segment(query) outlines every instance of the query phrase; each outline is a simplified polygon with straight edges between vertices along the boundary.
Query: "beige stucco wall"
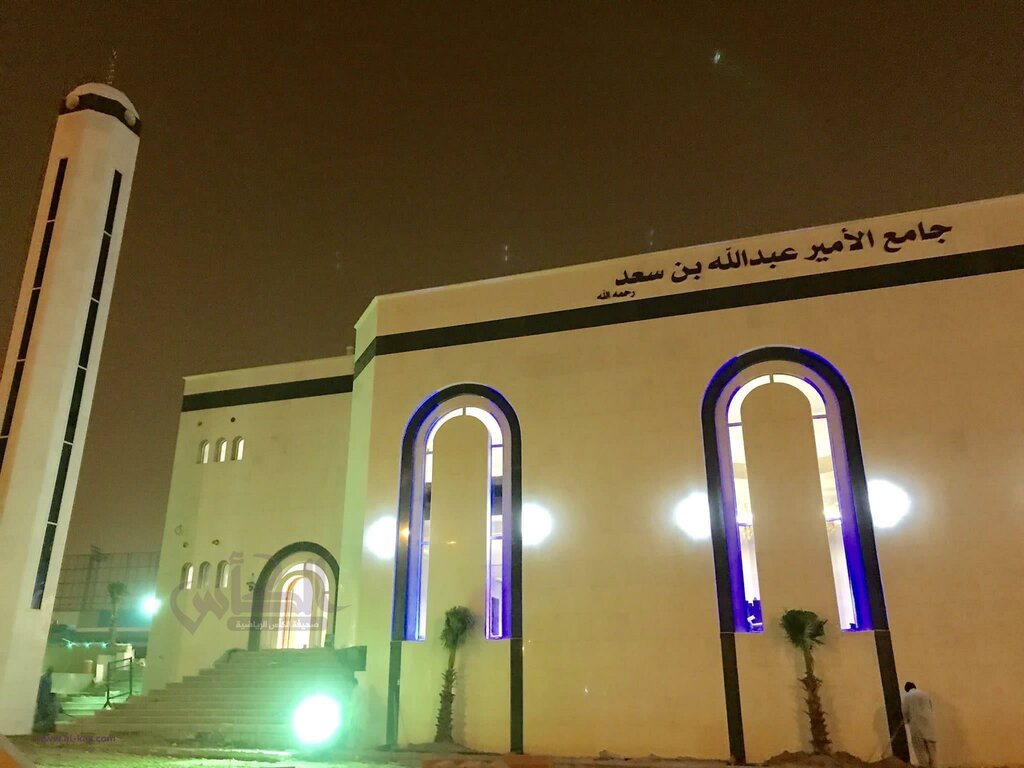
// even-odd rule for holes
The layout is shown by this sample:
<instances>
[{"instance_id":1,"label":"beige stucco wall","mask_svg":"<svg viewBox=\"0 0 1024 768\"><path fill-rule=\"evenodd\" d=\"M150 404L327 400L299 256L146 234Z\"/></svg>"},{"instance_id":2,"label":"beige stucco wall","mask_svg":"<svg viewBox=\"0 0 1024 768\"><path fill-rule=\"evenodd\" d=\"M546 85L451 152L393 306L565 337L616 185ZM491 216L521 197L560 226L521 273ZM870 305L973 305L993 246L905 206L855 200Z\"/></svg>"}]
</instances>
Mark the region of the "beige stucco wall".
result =
<instances>
[{"instance_id":1,"label":"beige stucco wall","mask_svg":"<svg viewBox=\"0 0 1024 768\"><path fill-rule=\"evenodd\" d=\"M399 445L407 419L426 396L451 383L471 381L494 387L510 400L522 422L524 500L542 503L555 516L555 532L542 546L523 550L526 751L591 754L602 748L629 754L728 756L711 543L689 540L671 525L674 502L705 485L699 410L706 384L721 364L739 352L766 345L796 345L823 354L846 376L856 399L868 476L889 478L913 496L913 512L900 526L877 534L898 670L935 696L945 761L975 764L1020 760L1024 741L1007 717L1024 706L1015 639L1024 621L1011 610L1022 569L1013 553L1021 534L1019 469L1015 448L1024 427L1024 414L1013 404L1024 369L1018 351L1024 343L1017 302L1024 275L1008 273L377 357L357 380L354 419L369 421L373 447L360 482L367 524L397 507ZM739 640L748 759L761 759L784 746L799 747L794 658L775 631ZM869 757L884 746L879 678L869 638L832 636L819 661L837 745ZM364 555L357 641L369 644L370 743L383 739L393 564ZM832 616L835 602L823 533L818 531L813 589L799 589L776 564L766 565L766 610L775 614L797 604ZM495 687L508 685L505 661L484 672ZM999 626L995 640L976 631Z\"/></svg>"},{"instance_id":2,"label":"beige stucco wall","mask_svg":"<svg viewBox=\"0 0 1024 768\"><path fill-rule=\"evenodd\" d=\"M184 412L181 417L156 592L164 604L152 623L146 686L152 690L208 666L228 649L248 647L248 629L238 624L250 620L251 596L246 582L255 582L268 558L285 546L302 540L319 543L338 558L346 460L350 394L344 393ZM187 394L351 374L351 358L331 359L190 378L186 383ZM220 560L241 561L233 570L222 616L210 611L199 622L203 604L216 605L216 589L177 591L182 565L188 560L198 569L203 560L211 563L211 583ZM243 461L196 463L201 440L231 439L240 435L246 439Z\"/></svg>"}]
</instances>

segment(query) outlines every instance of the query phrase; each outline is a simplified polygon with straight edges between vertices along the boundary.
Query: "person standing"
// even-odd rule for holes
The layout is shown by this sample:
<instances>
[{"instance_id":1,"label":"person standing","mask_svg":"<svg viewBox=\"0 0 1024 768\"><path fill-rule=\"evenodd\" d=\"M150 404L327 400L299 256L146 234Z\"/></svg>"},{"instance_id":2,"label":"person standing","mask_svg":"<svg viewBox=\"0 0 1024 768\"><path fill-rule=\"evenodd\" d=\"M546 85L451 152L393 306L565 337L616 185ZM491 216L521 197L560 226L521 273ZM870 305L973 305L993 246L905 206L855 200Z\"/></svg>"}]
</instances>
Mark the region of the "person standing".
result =
<instances>
[{"instance_id":1,"label":"person standing","mask_svg":"<svg viewBox=\"0 0 1024 768\"><path fill-rule=\"evenodd\" d=\"M54 668L50 666L46 670L44 674L40 679L38 687L36 707L33 730L36 732L49 733L54 731L58 709L55 696L52 692L52 676Z\"/></svg>"},{"instance_id":2,"label":"person standing","mask_svg":"<svg viewBox=\"0 0 1024 768\"><path fill-rule=\"evenodd\" d=\"M913 682L906 682L905 687L905 694L902 704L902 710L905 723L909 726L912 745L919 765L923 768L938 768L936 746L936 735L933 717L933 706L930 697L924 692L917 688Z\"/></svg>"}]
</instances>

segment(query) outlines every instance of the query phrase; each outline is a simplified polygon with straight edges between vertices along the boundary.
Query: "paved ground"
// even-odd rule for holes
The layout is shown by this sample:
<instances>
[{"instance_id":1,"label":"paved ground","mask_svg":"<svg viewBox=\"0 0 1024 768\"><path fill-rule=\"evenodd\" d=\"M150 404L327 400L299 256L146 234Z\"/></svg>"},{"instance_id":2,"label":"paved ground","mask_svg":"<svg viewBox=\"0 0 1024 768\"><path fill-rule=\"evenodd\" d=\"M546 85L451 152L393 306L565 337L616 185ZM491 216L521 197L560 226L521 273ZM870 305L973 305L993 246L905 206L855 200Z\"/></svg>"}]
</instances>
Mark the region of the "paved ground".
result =
<instances>
[{"instance_id":1,"label":"paved ground","mask_svg":"<svg viewBox=\"0 0 1024 768\"><path fill-rule=\"evenodd\" d=\"M12 739L16 746L40 768L409 768L408 764L325 759L321 761L297 759L285 753L267 751L172 749L140 745L96 742L87 744L76 742L42 741L35 738L22 737Z\"/></svg>"}]
</instances>

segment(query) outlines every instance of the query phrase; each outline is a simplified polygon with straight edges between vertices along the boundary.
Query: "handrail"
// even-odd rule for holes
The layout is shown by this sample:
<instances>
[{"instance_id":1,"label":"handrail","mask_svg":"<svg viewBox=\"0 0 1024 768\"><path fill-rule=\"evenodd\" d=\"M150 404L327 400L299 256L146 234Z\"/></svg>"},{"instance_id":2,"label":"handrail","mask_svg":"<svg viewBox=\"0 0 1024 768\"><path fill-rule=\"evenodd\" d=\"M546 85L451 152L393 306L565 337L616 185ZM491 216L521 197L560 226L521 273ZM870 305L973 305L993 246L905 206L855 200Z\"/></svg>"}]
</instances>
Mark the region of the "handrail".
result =
<instances>
[{"instance_id":1,"label":"handrail","mask_svg":"<svg viewBox=\"0 0 1024 768\"><path fill-rule=\"evenodd\" d=\"M126 699L133 695L133 679L134 655L130 657L109 662L106 669L106 698L103 709L112 709L112 700L123 695ZM111 694L111 680L114 668L127 666L128 670L128 691L124 693Z\"/></svg>"}]
</instances>

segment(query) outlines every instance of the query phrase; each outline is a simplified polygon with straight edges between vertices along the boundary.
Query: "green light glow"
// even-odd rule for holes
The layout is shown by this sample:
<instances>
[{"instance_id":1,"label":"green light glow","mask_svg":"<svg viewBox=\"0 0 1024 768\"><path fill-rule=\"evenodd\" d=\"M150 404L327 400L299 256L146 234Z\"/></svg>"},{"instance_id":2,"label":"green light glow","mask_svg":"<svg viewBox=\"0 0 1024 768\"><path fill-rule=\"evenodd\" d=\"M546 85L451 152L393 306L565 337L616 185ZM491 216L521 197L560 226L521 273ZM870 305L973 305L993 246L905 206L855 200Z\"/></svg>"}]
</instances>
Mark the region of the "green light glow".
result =
<instances>
[{"instance_id":1,"label":"green light glow","mask_svg":"<svg viewBox=\"0 0 1024 768\"><path fill-rule=\"evenodd\" d=\"M153 595L150 595L143 598L141 605L142 610L145 615L151 617L157 613L161 605L161 601Z\"/></svg>"},{"instance_id":2,"label":"green light glow","mask_svg":"<svg viewBox=\"0 0 1024 768\"><path fill-rule=\"evenodd\" d=\"M341 706L337 700L324 694L318 694L305 698L294 710L292 718L292 727L296 737L304 745L315 745L322 744L330 740L339 730L341 723Z\"/></svg>"}]
</instances>

